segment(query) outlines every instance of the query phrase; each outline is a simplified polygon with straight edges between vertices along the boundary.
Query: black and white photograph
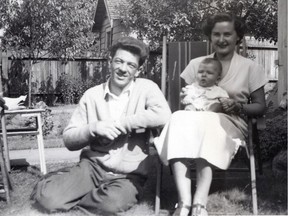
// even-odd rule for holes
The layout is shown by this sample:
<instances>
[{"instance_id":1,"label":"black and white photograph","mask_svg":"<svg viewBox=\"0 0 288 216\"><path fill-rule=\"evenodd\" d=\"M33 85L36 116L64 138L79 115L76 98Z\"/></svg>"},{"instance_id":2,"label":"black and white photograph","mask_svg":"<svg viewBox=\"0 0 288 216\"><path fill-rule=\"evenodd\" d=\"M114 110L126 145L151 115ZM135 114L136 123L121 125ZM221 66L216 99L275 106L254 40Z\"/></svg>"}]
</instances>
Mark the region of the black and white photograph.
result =
<instances>
[{"instance_id":1,"label":"black and white photograph","mask_svg":"<svg viewBox=\"0 0 288 216\"><path fill-rule=\"evenodd\" d=\"M287 88L288 0L1 0L0 7L0 216L7 216L220 216L253 215L288 215L287 206Z\"/></svg>"}]
</instances>

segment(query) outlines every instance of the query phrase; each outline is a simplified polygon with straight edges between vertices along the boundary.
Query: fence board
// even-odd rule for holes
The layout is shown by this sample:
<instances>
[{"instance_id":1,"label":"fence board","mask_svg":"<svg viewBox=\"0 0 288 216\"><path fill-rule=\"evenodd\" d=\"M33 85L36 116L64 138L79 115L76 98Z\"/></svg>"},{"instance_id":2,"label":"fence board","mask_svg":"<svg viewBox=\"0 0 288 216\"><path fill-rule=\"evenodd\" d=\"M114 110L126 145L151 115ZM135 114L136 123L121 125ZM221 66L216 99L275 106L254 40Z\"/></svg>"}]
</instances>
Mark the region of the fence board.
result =
<instances>
[{"instance_id":1,"label":"fence board","mask_svg":"<svg viewBox=\"0 0 288 216\"><path fill-rule=\"evenodd\" d=\"M254 60L254 61L263 66L265 71L266 77L270 80L278 80L278 67L275 63L275 62L278 58L278 53L277 49L264 49L260 47L256 47L252 48L248 47L248 56Z\"/></svg>"}]
</instances>

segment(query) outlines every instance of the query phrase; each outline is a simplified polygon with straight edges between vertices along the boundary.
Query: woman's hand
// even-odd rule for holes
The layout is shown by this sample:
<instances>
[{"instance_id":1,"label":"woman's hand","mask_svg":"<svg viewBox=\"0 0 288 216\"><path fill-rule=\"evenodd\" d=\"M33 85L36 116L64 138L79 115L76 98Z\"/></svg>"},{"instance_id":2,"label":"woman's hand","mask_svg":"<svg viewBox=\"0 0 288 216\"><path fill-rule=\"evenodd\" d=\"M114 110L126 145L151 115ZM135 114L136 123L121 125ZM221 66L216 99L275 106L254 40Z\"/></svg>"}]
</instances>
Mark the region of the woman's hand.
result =
<instances>
[{"instance_id":1,"label":"woman's hand","mask_svg":"<svg viewBox=\"0 0 288 216\"><path fill-rule=\"evenodd\" d=\"M235 100L228 98L219 98L219 100L225 113L230 114L234 114L238 112L240 110L239 103L238 104Z\"/></svg>"}]
</instances>

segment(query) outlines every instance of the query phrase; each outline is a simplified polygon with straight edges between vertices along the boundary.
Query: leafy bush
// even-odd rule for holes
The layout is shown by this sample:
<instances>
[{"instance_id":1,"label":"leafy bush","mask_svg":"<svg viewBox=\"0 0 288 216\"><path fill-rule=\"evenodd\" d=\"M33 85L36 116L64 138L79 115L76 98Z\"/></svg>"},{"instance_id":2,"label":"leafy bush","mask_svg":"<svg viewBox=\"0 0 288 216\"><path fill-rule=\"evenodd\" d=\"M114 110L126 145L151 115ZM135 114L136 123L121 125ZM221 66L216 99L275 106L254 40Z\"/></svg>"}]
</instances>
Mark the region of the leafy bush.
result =
<instances>
[{"instance_id":1,"label":"leafy bush","mask_svg":"<svg viewBox=\"0 0 288 216\"><path fill-rule=\"evenodd\" d=\"M60 96L60 97L65 104L69 104L78 103L81 97L86 90L91 87L95 85L94 81L92 80L84 80L79 76L75 78L74 78L70 75L63 73L62 73L56 84L56 88L55 90Z\"/></svg>"},{"instance_id":2,"label":"leafy bush","mask_svg":"<svg viewBox=\"0 0 288 216\"><path fill-rule=\"evenodd\" d=\"M46 111L41 114L41 115L43 122L42 128L43 132L44 137L45 136L49 134L52 130L54 126L54 123L52 118L51 111L51 110L47 108L44 110Z\"/></svg>"},{"instance_id":3,"label":"leafy bush","mask_svg":"<svg viewBox=\"0 0 288 216\"><path fill-rule=\"evenodd\" d=\"M64 73L62 73L56 83L56 87L55 89L56 93L60 95L60 99L66 104L69 104L78 103L80 99L86 90L105 81L107 79L106 76L104 81L102 77L96 76L97 74L98 73L94 72L94 76L85 80L80 75L76 77L72 77L71 75Z\"/></svg>"},{"instance_id":4,"label":"leafy bush","mask_svg":"<svg viewBox=\"0 0 288 216\"><path fill-rule=\"evenodd\" d=\"M63 102L67 104L72 102L73 100L73 82L72 77L65 73L62 73L56 83L56 87L55 89L56 93L60 94L60 98L64 101Z\"/></svg>"},{"instance_id":5,"label":"leafy bush","mask_svg":"<svg viewBox=\"0 0 288 216\"><path fill-rule=\"evenodd\" d=\"M9 72L9 80L3 79L3 85L8 84L8 89L5 89L5 91L8 91L10 96L18 96L28 94L28 84L29 74L25 67L25 65L24 61L17 60L13 59L11 62L11 64Z\"/></svg>"},{"instance_id":6,"label":"leafy bush","mask_svg":"<svg viewBox=\"0 0 288 216\"><path fill-rule=\"evenodd\" d=\"M46 81L42 81L40 84L39 93L54 93L55 89L54 91L53 82L53 78L51 73L47 78L47 80Z\"/></svg>"},{"instance_id":7,"label":"leafy bush","mask_svg":"<svg viewBox=\"0 0 288 216\"><path fill-rule=\"evenodd\" d=\"M49 109L47 105L42 101L38 103L33 107L36 108L40 108L45 109L45 111L41 113L42 121L42 126L43 136L47 136L52 130L54 126L53 120L52 118L51 109ZM34 117L28 117L25 122L25 126L31 127L35 127L36 126L36 122Z\"/></svg>"},{"instance_id":8,"label":"leafy bush","mask_svg":"<svg viewBox=\"0 0 288 216\"><path fill-rule=\"evenodd\" d=\"M259 131L259 136L261 155L263 161L271 161L279 152L283 150L287 150L287 109L280 108L278 100L278 87L277 83L272 85L266 85L265 91L266 103L267 107L266 116L266 128Z\"/></svg>"},{"instance_id":9,"label":"leafy bush","mask_svg":"<svg viewBox=\"0 0 288 216\"><path fill-rule=\"evenodd\" d=\"M63 134L64 129L65 129L69 122L71 117L71 113L68 113L63 111L59 114L58 115L59 120L58 118L59 125L58 123L56 130L56 134L55 135L59 137Z\"/></svg>"},{"instance_id":10,"label":"leafy bush","mask_svg":"<svg viewBox=\"0 0 288 216\"><path fill-rule=\"evenodd\" d=\"M287 150L287 112L286 110L282 110L278 108L274 110L273 116L270 117L266 119L266 126L265 130L261 131L259 131L259 136L261 152L261 156L263 161L268 161L273 159L277 154L279 152L282 150Z\"/></svg>"}]
</instances>

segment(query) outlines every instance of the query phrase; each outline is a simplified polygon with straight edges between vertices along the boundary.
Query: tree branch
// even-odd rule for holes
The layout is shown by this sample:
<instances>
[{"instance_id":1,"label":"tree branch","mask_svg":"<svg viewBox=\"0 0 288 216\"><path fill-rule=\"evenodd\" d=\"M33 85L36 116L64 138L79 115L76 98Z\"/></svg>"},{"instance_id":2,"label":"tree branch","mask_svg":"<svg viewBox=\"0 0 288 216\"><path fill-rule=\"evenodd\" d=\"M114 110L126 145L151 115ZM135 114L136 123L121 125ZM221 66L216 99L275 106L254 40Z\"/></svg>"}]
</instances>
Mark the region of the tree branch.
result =
<instances>
[{"instance_id":1,"label":"tree branch","mask_svg":"<svg viewBox=\"0 0 288 216\"><path fill-rule=\"evenodd\" d=\"M256 0L254 0L250 7L248 9L246 13L243 17L244 22L245 22L247 18L250 14L252 10L253 7L254 9L254 6L259 2Z\"/></svg>"}]
</instances>

